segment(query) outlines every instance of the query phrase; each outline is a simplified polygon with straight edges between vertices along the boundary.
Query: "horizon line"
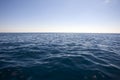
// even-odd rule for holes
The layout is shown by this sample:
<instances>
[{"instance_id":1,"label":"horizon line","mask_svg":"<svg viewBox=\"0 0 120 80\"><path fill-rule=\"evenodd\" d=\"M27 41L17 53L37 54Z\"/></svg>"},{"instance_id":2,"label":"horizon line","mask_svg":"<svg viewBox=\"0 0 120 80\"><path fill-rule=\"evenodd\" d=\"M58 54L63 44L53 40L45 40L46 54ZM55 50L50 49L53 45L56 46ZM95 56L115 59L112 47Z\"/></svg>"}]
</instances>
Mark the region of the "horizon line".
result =
<instances>
[{"instance_id":1,"label":"horizon line","mask_svg":"<svg viewBox=\"0 0 120 80\"><path fill-rule=\"evenodd\" d=\"M94 34L120 34L120 32L0 32L0 34L3 33L81 33Z\"/></svg>"}]
</instances>

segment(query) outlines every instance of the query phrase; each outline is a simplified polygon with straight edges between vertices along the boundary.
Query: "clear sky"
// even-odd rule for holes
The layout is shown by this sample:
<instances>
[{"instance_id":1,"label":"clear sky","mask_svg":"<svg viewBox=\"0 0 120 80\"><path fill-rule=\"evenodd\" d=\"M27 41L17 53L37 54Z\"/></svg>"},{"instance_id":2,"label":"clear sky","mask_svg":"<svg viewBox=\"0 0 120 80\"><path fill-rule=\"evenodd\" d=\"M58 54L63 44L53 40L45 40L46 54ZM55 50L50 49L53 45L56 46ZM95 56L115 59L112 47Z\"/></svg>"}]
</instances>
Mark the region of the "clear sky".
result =
<instances>
[{"instance_id":1,"label":"clear sky","mask_svg":"<svg viewBox=\"0 0 120 80\"><path fill-rule=\"evenodd\" d=\"M120 33L120 0L0 0L0 32L95 32L102 33L100 32L107 33Z\"/></svg>"}]
</instances>

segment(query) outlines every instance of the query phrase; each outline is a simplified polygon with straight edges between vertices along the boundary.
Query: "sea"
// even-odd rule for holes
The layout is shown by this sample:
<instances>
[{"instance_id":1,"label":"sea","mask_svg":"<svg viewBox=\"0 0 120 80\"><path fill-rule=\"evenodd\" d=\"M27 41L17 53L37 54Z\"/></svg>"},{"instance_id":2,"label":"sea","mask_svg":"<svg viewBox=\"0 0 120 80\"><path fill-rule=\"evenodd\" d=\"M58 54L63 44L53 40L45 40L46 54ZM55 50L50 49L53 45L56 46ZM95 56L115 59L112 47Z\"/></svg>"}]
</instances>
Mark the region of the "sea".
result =
<instances>
[{"instance_id":1,"label":"sea","mask_svg":"<svg viewBox=\"0 0 120 80\"><path fill-rule=\"evenodd\" d=\"M104 33L0 33L0 80L120 80L120 34Z\"/></svg>"}]
</instances>

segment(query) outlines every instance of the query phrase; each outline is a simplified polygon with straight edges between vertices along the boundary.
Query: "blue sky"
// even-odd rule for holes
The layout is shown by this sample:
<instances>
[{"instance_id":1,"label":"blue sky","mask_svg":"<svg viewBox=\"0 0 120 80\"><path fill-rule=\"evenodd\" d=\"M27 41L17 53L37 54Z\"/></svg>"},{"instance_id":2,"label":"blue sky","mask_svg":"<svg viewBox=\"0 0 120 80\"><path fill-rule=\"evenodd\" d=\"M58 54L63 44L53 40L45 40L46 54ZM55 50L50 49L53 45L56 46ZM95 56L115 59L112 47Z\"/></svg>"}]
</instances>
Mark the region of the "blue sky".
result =
<instances>
[{"instance_id":1,"label":"blue sky","mask_svg":"<svg viewBox=\"0 0 120 80\"><path fill-rule=\"evenodd\" d=\"M110 33L120 33L120 0L0 0L0 32L97 32Z\"/></svg>"}]
</instances>

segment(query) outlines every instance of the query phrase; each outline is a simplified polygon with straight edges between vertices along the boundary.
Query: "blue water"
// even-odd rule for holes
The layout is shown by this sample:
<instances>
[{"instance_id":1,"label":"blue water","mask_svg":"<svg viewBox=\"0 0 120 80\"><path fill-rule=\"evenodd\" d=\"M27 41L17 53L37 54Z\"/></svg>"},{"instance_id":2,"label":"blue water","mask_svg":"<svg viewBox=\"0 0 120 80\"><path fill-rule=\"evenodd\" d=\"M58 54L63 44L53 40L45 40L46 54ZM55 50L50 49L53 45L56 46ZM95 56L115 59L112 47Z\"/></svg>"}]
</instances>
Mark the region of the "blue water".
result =
<instances>
[{"instance_id":1,"label":"blue water","mask_svg":"<svg viewBox=\"0 0 120 80\"><path fill-rule=\"evenodd\" d=\"M120 34L93 34L65 33L0 33L0 80L120 80Z\"/></svg>"}]
</instances>

